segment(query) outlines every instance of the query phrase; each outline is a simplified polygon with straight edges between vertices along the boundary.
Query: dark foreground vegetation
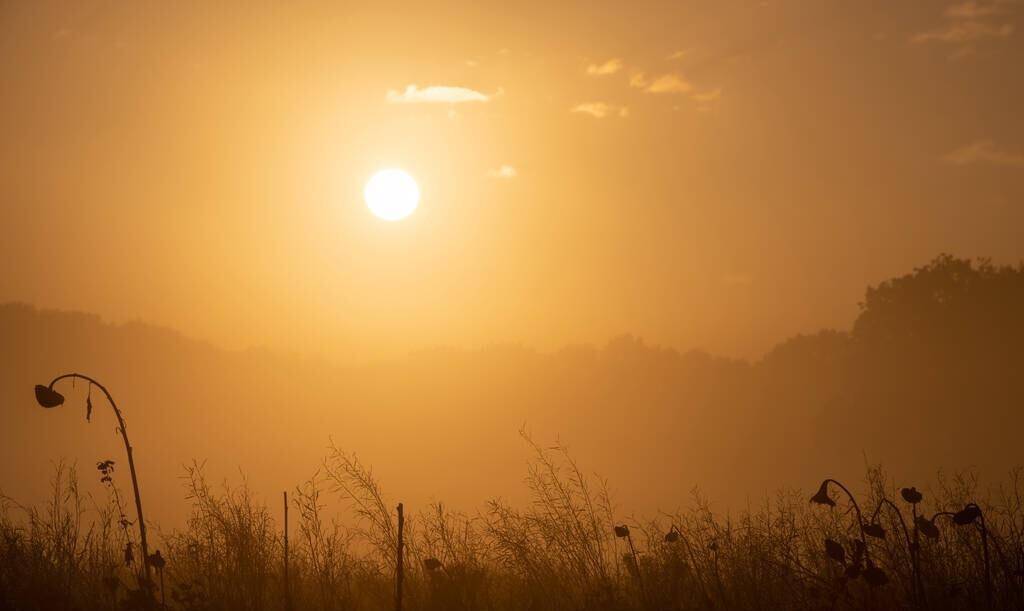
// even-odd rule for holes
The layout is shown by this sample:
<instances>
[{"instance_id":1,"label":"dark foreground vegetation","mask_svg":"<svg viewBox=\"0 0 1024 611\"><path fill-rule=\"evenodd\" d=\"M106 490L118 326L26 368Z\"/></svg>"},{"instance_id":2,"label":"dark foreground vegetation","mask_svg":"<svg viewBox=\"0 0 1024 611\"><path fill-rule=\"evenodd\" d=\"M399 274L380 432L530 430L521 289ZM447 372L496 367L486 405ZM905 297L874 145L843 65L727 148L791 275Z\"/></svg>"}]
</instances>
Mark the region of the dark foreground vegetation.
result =
<instances>
[{"instance_id":1,"label":"dark foreground vegetation","mask_svg":"<svg viewBox=\"0 0 1024 611\"><path fill-rule=\"evenodd\" d=\"M563 449L543 447L527 439L535 453L525 481L533 502L517 508L495 499L471 514L454 512L438 503L407 514L404 532L404 608L429 610L908 609L1020 609L1024 603L1024 489L1016 471L1002 487L982 493L972 477L939 478L934 488L899 487L878 468L870 468L854 499L842 483L825 480L813 495L786 491L734 515L715 515L697 494L689 510L642 519L618 514L602 483L586 476ZM351 455L334 448L318 474L292 491L287 565L281 507L269 507L242 486L210 486L199 464L187 469L183 481L192 510L185 529L162 533L150 560L151 580L140 577L143 565L113 464L96 465L110 495L104 503L82 496L76 470L59 464L53 478L53 499L46 506L26 508L5 499L0 518L0 609L79 609L394 609L398 531L394 506L368 468Z\"/></svg>"}]
</instances>

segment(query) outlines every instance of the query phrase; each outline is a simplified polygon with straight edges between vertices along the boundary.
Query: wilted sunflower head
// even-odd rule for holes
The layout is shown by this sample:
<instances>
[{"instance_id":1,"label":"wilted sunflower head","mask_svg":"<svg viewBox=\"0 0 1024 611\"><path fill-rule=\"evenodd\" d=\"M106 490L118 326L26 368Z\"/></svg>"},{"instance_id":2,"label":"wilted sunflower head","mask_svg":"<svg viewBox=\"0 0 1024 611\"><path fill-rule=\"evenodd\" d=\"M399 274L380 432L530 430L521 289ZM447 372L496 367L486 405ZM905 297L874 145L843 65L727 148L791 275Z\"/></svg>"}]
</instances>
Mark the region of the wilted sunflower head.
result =
<instances>
[{"instance_id":1,"label":"wilted sunflower head","mask_svg":"<svg viewBox=\"0 0 1024 611\"><path fill-rule=\"evenodd\" d=\"M53 408L62 405L64 402L64 396L47 386L39 385L35 385L35 397L39 405L45 408Z\"/></svg>"},{"instance_id":2,"label":"wilted sunflower head","mask_svg":"<svg viewBox=\"0 0 1024 611\"><path fill-rule=\"evenodd\" d=\"M821 505L826 505L832 507L834 507L836 503L828 494L828 480L824 480L821 484L817 492L810 498L810 502Z\"/></svg>"}]
</instances>

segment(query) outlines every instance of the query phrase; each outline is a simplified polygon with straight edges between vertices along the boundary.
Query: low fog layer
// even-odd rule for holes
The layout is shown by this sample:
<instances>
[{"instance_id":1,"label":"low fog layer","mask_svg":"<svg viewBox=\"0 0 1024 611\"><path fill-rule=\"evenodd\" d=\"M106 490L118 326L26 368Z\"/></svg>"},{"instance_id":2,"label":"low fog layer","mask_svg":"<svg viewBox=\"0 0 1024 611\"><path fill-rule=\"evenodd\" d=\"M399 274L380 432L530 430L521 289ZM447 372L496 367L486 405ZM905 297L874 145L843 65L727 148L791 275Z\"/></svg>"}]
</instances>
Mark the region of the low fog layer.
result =
<instances>
[{"instance_id":1,"label":"low fog layer","mask_svg":"<svg viewBox=\"0 0 1024 611\"><path fill-rule=\"evenodd\" d=\"M0 305L0 491L26 504L43 499L53 462L63 457L90 471L97 460L124 458L109 409L94 390L92 422L85 423L86 385L63 382L58 388L69 397L65 406L47 411L34 404L33 385L74 370L106 383L126 415L150 519L165 525L178 524L188 509L180 479L184 465L200 459L214 479L246 477L262 498L271 499L314 474L331 441L372 466L390 496L414 507L435 500L469 509L492 497L521 500L528 449L518 435L524 425L541 445L566 444L586 471L604 475L623 510L645 513L687 505L696 486L720 508L737 507L784 486L809 488L826 476L861 478L865 462L881 463L901 481L926 482L940 470L974 469L988 481L999 481L1022 458L1019 447L1024 391L1024 269L939 257L925 267L867 290L860 313L848 330L826 330L791 338L754 362L718 358L700 351L681 352L626 335L601 346L569 346L553 353L506 345L469 350L439 348L411 354L406 358L344 368L317 361L263 351L228 352L146 324L109 325L94 315L43 310L21 304ZM117 475L128 486L126 468ZM82 485L93 491L92 476Z\"/></svg>"}]
</instances>

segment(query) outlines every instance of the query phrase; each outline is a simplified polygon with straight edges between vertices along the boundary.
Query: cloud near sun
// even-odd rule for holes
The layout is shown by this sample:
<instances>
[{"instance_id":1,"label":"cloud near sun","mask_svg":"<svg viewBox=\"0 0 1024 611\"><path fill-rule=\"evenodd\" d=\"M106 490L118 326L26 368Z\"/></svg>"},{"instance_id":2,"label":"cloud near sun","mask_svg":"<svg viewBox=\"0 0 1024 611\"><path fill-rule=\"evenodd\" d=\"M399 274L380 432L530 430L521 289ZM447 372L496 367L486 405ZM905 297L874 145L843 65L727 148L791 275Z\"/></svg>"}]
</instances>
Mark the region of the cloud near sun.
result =
<instances>
[{"instance_id":1,"label":"cloud near sun","mask_svg":"<svg viewBox=\"0 0 1024 611\"><path fill-rule=\"evenodd\" d=\"M385 98L388 103L446 103L450 104L480 102L488 102L493 97L468 88L447 86L428 86L421 89L415 83L406 87L404 91L390 90L386 94Z\"/></svg>"},{"instance_id":2,"label":"cloud near sun","mask_svg":"<svg viewBox=\"0 0 1024 611\"><path fill-rule=\"evenodd\" d=\"M1017 0L995 0L991 2L980 2L970 0L947 7L942 15L942 22L937 27L911 35L910 42L917 44L939 43L958 49L950 58L957 59L973 54L975 45L987 41L1006 41L1014 34L1015 28L1013 21L1020 7L1024 5Z\"/></svg>"},{"instance_id":3,"label":"cloud near sun","mask_svg":"<svg viewBox=\"0 0 1024 611\"><path fill-rule=\"evenodd\" d=\"M1024 168L1024 154L1007 151L997 148L994 142L990 140L979 140L949 153L943 157L943 161L950 164L963 166L974 164L985 164L1020 168Z\"/></svg>"},{"instance_id":4,"label":"cloud near sun","mask_svg":"<svg viewBox=\"0 0 1024 611\"><path fill-rule=\"evenodd\" d=\"M627 117L629 112L627 107L608 104L601 102L592 102L580 104L570 109L570 112L584 114L600 119L610 116L617 116L621 118Z\"/></svg>"},{"instance_id":5,"label":"cloud near sun","mask_svg":"<svg viewBox=\"0 0 1024 611\"><path fill-rule=\"evenodd\" d=\"M494 169L488 170L487 176L491 178L504 179L506 180L514 178L518 176L518 172L516 168L508 164L504 164L499 167Z\"/></svg>"},{"instance_id":6,"label":"cloud near sun","mask_svg":"<svg viewBox=\"0 0 1024 611\"><path fill-rule=\"evenodd\" d=\"M685 93L689 92L693 89L693 85L683 77L675 74L665 74L650 81L644 73L639 73L632 76L630 80L630 86L636 88L642 89L649 93Z\"/></svg>"},{"instance_id":7,"label":"cloud near sun","mask_svg":"<svg viewBox=\"0 0 1024 611\"><path fill-rule=\"evenodd\" d=\"M605 76L613 74L621 70L624 66L623 61L618 58L612 58L601 64L592 64L588 66L586 71L588 75L595 76Z\"/></svg>"}]
</instances>

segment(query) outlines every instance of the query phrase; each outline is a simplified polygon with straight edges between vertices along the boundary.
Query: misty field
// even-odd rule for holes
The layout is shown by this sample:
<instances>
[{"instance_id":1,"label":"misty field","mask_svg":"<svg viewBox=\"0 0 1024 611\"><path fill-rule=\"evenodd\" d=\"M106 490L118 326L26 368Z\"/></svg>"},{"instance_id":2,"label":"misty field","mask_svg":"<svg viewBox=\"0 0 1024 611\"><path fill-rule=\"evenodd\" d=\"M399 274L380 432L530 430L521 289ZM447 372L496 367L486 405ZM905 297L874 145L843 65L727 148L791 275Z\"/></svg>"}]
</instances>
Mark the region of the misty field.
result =
<instances>
[{"instance_id":1,"label":"misty field","mask_svg":"<svg viewBox=\"0 0 1024 611\"><path fill-rule=\"evenodd\" d=\"M115 329L24 308L7 308L7 334L26 354L8 351L0 390L10 406L0 440L6 452L0 468L0 610L179 609L410 610L969 609L1024 609L1024 490L1019 455L1024 265L1000 267L940 256L927 266L868 289L852 331L794 337L755 363L720 363L634 345L528 361L506 358L487 366L388 370L387 386L400 389L391 402L364 401L357 374L341 378L335 369L227 360L167 334L105 355L92 347L134 345L114 334L139 335L137 328ZM80 373L62 374L35 389L36 406L27 406L29 383L71 362L95 363L126 382L146 457L177 464L209 447L212 464L245 459L254 477L272 471L291 474L277 491L224 482L198 461L182 469L152 468L144 473L140 496L125 420L104 385ZM612 468L637 467L641 477L602 479L560 444L543 443L523 429L527 469L507 486L496 469L516 468L513 452L502 449L502 464L484 459L498 441L496 418L549 413L574 435L597 440L588 458L613 458ZM345 448L332 445L314 473L280 468L326 431L375 447L364 463ZM859 481L830 480L846 460L871 446L889 448L899 460L888 473L867 460ZM125 447L102 446L102 434L57 431L65 398L56 383L82 417ZM6 492L46 480L39 467L68 454L80 459L53 465L48 501ZM769 496L749 484L770 475L800 486ZM981 467L920 476L920 465L970 464L987 456ZM689 489L696 475L746 504ZM451 506L423 499L422 492L472 496ZM152 384L154 372L173 372L178 394ZM634 499L639 492L663 500L664 513ZM481 492L480 469L498 483L498 493ZM346 398L324 393L323 379L349 390ZM369 466L401 464L381 482ZM167 529L151 516L185 516ZM268 376L249 392L250 368ZM254 444L248 454L231 450L246 439Z\"/></svg>"},{"instance_id":2,"label":"misty field","mask_svg":"<svg viewBox=\"0 0 1024 611\"><path fill-rule=\"evenodd\" d=\"M402 608L431 610L516 609L1019 609L1024 602L1024 512L1021 475L1014 471L1003 485L984 493L972 476L939 477L935 488L901 487L879 468L868 468L865 480L849 488L864 491L851 498L842 483L825 480L815 493L784 491L734 515L716 515L696 492L689 510L643 518L618 514L602 480L586 474L564 448L540 446L524 433L533 455L524 481L533 502L518 508L496 499L466 514L439 504L405 510ZM394 497L356 457L334 447L318 473L290 492L288 548L282 526L283 507L255 497L245 486L213 485L197 463L185 471L182 481L191 512L185 528L156 534L146 579L116 462L100 462L96 472L110 494L104 500L79 492L79 477L94 477L62 463L55 466L50 503L26 508L5 497L0 515L0 609L134 609L160 607L175 609L395 609L398 536Z\"/></svg>"}]
</instances>

